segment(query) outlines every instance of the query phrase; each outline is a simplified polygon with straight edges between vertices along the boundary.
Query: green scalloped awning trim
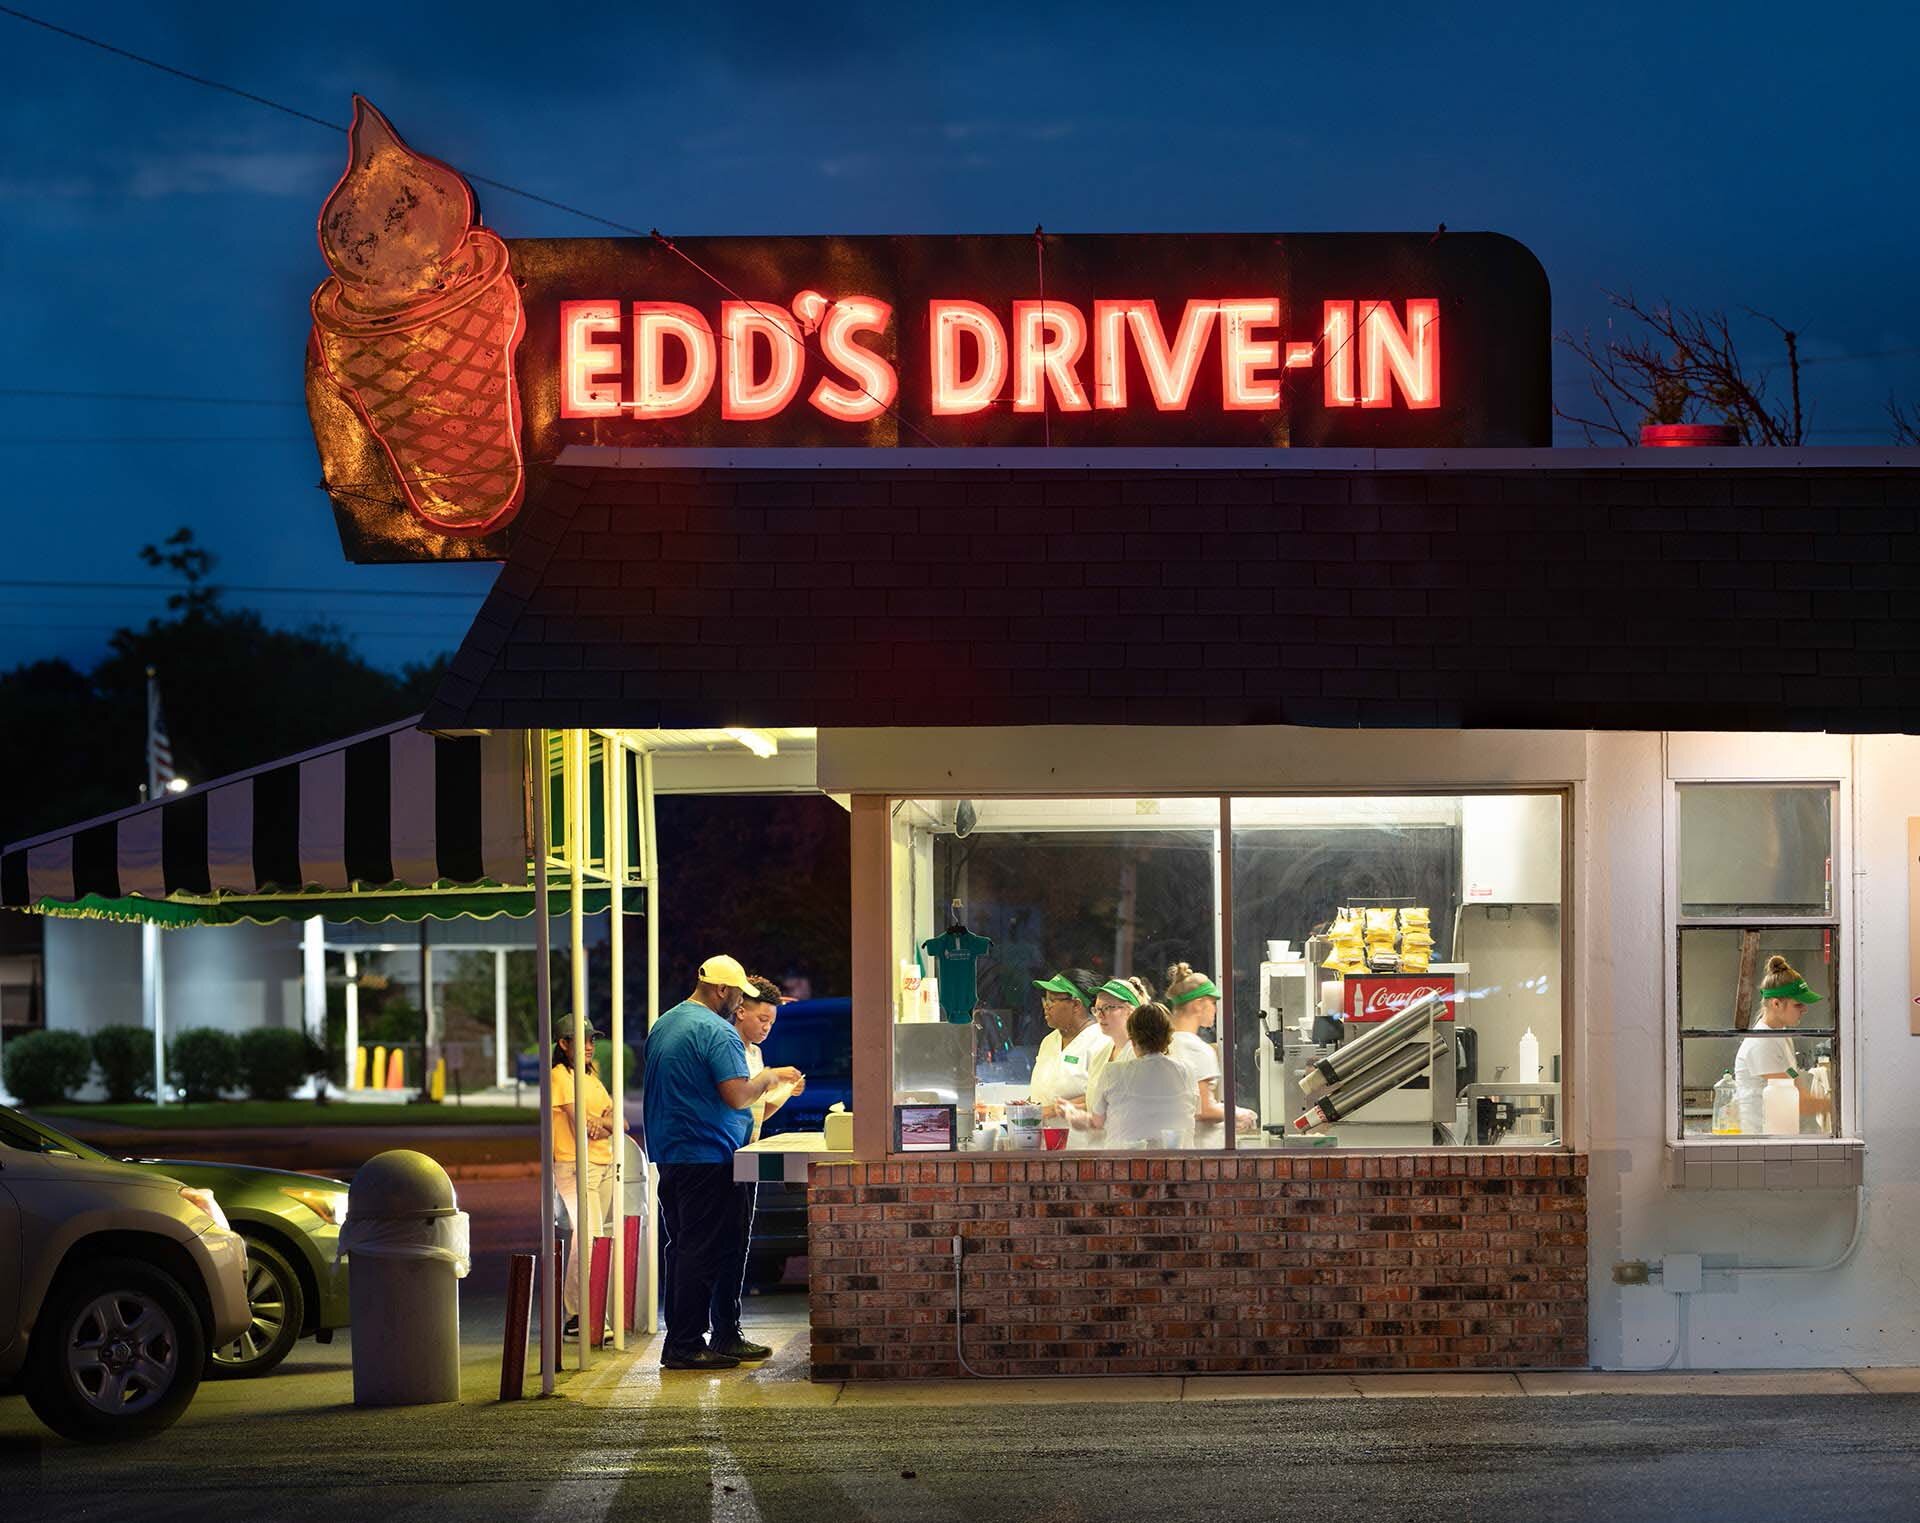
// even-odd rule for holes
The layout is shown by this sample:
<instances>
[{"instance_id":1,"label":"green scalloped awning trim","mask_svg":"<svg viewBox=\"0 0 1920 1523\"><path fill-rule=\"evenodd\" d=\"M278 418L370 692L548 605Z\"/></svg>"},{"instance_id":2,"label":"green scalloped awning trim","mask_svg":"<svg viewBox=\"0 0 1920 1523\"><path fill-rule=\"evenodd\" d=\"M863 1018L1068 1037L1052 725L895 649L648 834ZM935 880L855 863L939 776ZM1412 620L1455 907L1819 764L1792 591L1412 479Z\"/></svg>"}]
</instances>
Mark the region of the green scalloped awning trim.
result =
<instances>
[{"instance_id":1,"label":"green scalloped awning trim","mask_svg":"<svg viewBox=\"0 0 1920 1523\"><path fill-rule=\"evenodd\" d=\"M375 892L354 895L271 898L234 897L205 902L152 900L137 896L117 898L90 895L76 901L41 899L30 907L33 912L53 917L153 924L169 929L249 923L262 925L318 917L333 923L419 922L429 918L440 921L460 919L526 918L534 912L534 894L531 888L506 891ZM609 906L611 889L589 887L582 893L585 914L603 913ZM569 912L569 889L558 885L549 891L549 908L555 917ZM626 891L625 908L628 913L644 913L645 890L634 886Z\"/></svg>"}]
</instances>

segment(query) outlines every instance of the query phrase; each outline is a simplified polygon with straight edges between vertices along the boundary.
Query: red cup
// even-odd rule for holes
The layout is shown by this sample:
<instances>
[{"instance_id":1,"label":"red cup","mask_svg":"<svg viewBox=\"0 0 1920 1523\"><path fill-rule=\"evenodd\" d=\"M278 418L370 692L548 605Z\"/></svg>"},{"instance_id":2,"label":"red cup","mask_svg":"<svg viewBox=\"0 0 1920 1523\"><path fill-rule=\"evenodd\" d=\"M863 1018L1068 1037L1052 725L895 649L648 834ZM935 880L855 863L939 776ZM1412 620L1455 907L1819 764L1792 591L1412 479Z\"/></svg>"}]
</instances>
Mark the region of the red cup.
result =
<instances>
[{"instance_id":1,"label":"red cup","mask_svg":"<svg viewBox=\"0 0 1920 1523\"><path fill-rule=\"evenodd\" d=\"M1068 1127L1043 1126L1042 1133L1044 1148L1049 1151L1065 1150L1068 1138Z\"/></svg>"}]
</instances>

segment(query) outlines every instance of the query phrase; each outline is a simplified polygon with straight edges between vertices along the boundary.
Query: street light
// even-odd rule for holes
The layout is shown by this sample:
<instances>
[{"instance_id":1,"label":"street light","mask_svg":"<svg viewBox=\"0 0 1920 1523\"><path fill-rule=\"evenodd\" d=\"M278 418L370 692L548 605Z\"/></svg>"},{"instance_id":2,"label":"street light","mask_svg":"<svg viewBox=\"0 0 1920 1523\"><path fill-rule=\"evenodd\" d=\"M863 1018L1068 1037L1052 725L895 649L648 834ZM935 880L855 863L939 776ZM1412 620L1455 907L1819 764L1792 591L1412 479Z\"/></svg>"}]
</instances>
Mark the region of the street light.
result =
<instances>
[{"instance_id":1,"label":"street light","mask_svg":"<svg viewBox=\"0 0 1920 1523\"><path fill-rule=\"evenodd\" d=\"M188 790L191 785L189 780L183 777L175 776L167 781L165 788L168 793L175 794L181 794Z\"/></svg>"}]
</instances>

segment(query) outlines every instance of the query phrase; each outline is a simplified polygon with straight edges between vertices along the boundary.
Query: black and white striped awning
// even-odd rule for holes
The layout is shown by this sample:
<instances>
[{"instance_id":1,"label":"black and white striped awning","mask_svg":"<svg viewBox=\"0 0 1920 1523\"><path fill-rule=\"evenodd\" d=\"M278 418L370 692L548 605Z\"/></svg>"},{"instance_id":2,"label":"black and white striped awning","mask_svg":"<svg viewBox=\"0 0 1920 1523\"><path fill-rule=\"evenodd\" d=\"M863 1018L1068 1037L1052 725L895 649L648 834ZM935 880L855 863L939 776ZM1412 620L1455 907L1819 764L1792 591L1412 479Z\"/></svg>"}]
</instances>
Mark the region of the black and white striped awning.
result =
<instances>
[{"instance_id":1,"label":"black and white striped awning","mask_svg":"<svg viewBox=\"0 0 1920 1523\"><path fill-rule=\"evenodd\" d=\"M518 732L446 738L421 731L416 717L273 764L216 780L182 794L8 846L0 859L0 906L51 911L141 914L154 902L190 903L271 896L525 885L528 871L524 739Z\"/></svg>"}]
</instances>

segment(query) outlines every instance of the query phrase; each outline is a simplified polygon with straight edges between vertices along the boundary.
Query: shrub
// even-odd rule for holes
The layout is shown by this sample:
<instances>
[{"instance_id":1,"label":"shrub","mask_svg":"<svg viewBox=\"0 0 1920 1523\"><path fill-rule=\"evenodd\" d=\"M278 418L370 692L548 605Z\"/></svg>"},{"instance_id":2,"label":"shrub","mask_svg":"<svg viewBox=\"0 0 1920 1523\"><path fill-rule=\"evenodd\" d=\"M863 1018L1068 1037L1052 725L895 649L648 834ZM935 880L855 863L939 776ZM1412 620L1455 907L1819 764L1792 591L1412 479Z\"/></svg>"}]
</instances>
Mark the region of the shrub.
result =
<instances>
[{"instance_id":1,"label":"shrub","mask_svg":"<svg viewBox=\"0 0 1920 1523\"><path fill-rule=\"evenodd\" d=\"M72 1031L37 1031L12 1039L4 1045L4 1075L7 1088L24 1106L44 1105L66 1099L87 1081L92 1069L92 1055L87 1037Z\"/></svg>"},{"instance_id":2,"label":"shrub","mask_svg":"<svg viewBox=\"0 0 1920 1523\"><path fill-rule=\"evenodd\" d=\"M253 1099L282 1100L324 1064L324 1055L303 1029L260 1028L243 1031L237 1038L237 1064L241 1083Z\"/></svg>"},{"instance_id":3,"label":"shrub","mask_svg":"<svg viewBox=\"0 0 1920 1523\"><path fill-rule=\"evenodd\" d=\"M122 1104L153 1096L153 1034L150 1030L128 1025L116 1025L102 1028L93 1034L91 1044L93 1061L97 1064L108 1101Z\"/></svg>"},{"instance_id":4,"label":"shrub","mask_svg":"<svg viewBox=\"0 0 1920 1523\"><path fill-rule=\"evenodd\" d=\"M189 1101L218 1100L224 1090L235 1086L238 1075L238 1047L233 1036L224 1030L203 1027L182 1030L170 1043L168 1056L169 1076Z\"/></svg>"}]
</instances>

